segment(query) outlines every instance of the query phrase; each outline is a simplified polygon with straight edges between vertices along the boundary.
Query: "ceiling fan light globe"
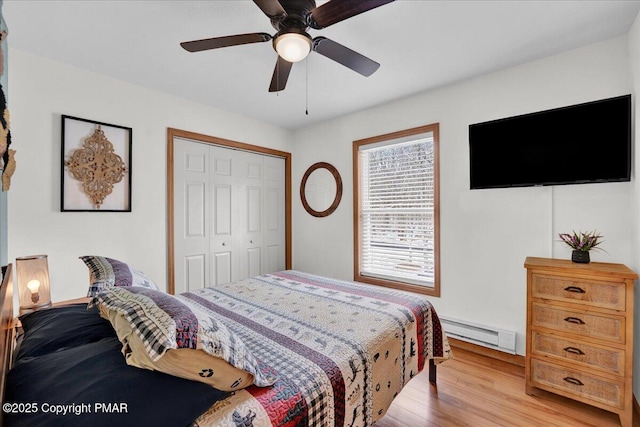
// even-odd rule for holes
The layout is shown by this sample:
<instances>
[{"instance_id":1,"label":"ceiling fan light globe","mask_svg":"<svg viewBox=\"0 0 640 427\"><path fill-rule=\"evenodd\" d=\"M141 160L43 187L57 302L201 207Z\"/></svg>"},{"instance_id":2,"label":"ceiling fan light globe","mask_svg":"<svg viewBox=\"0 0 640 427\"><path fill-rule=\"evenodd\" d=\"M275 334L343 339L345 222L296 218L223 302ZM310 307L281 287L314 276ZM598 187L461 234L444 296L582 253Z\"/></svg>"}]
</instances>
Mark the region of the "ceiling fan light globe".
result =
<instances>
[{"instance_id":1,"label":"ceiling fan light globe","mask_svg":"<svg viewBox=\"0 0 640 427\"><path fill-rule=\"evenodd\" d=\"M302 34L294 33L286 33L277 37L274 43L275 49L280 57L289 62L294 63L303 60L310 52L312 43L310 38Z\"/></svg>"}]
</instances>

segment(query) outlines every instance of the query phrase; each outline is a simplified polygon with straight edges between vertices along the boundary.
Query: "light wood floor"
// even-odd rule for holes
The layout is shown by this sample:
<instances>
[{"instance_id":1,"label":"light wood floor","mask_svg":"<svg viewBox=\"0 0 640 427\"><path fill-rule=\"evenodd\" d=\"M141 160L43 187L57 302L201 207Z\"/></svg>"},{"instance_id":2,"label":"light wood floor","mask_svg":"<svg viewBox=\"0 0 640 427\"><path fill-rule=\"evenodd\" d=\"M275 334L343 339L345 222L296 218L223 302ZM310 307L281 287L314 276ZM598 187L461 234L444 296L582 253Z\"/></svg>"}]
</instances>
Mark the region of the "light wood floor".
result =
<instances>
[{"instance_id":1,"label":"light wood floor","mask_svg":"<svg viewBox=\"0 0 640 427\"><path fill-rule=\"evenodd\" d=\"M413 427L458 426L481 427L490 426L521 427L619 427L620 423L617 415L552 394L543 392L543 397L525 395L524 368L454 347L454 359L437 366L437 387L429 383L427 369L408 383L389 409L385 417L376 423L374 427ZM634 427L640 427L639 417L634 414Z\"/></svg>"}]
</instances>

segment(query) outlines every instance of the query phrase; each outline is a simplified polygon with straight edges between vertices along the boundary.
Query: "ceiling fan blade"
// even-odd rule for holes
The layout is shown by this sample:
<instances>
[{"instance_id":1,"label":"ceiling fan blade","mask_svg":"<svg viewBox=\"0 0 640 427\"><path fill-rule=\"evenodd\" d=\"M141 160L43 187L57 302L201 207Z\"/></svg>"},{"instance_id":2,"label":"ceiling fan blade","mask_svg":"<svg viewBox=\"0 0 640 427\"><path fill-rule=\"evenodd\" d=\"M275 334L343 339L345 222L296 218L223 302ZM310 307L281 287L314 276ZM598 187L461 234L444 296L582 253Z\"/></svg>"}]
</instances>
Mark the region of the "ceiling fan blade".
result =
<instances>
[{"instance_id":1,"label":"ceiling fan blade","mask_svg":"<svg viewBox=\"0 0 640 427\"><path fill-rule=\"evenodd\" d=\"M281 91L285 89L286 85L293 63L286 61L279 56L275 67L270 86L269 92L276 92Z\"/></svg>"},{"instance_id":2,"label":"ceiling fan blade","mask_svg":"<svg viewBox=\"0 0 640 427\"><path fill-rule=\"evenodd\" d=\"M332 0L312 10L308 19L309 26L315 29L322 29L341 21L391 2L395 0Z\"/></svg>"},{"instance_id":3,"label":"ceiling fan blade","mask_svg":"<svg viewBox=\"0 0 640 427\"><path fill-rule=\"evenodd\" d=\"M253 0L256 5L262 10L264 14L270 18L286 16L286 12L278 0Z\"/></svg>"},{"instance_id":4,"label":"ceiling fan blade","mask_svg":"<svg viewBox=\"0 0 640 427\"><path fill-rule=\"evenodd\" d=\"M320 54L341 64L366 77L374 73L380 66L380 64L330 39L321 36L313 39L313 50Z\"/></svg>"},{"instance_id":5,"label":"ceiling fan blade","mask_svg":"<svg viewBox=\"0 0 640 427\"><path fill-rule=\"evenodd\" d=\"M265 42L271 40L272 36L267 33L247 33L249 34L244 34L211 38L207 39L197 40L179 43L186 50L190 52L196 52L213 49L252 43Z\"/></svg>"}]
</instances>

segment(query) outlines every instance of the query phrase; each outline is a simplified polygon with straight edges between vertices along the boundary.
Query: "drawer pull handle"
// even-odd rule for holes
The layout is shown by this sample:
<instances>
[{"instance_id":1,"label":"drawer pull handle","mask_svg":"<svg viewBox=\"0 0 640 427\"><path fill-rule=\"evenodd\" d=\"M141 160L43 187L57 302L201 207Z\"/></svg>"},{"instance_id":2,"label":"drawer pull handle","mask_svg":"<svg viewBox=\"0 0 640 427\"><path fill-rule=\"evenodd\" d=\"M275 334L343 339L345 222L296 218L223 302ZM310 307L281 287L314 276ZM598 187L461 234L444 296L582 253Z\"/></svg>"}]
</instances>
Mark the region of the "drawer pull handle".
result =
<instances>
[{"instance_id":1,"label":"drawer pull handle","mask_svg":"<svg viewBox=\"0 0 640 427\"><path fill-rule=\"evenodd\" d=\"M563 380L571 384L582 386L585 384L580 381L581 380L571 377L567 377L563 378Z\"/></svg>"},{"instance_id":2,"label":"drawer pull handle","mask_svg":"<svg viewBox=\"0 0 640 427\"><path fill-rule=\"evenodd\" d=\"M568 317L564 319L567 322L576 324L580 325L584 325L585 323L584 321L578 318L574 317Z\"/></svg>"},{"instance_id":3,"label":"drawer pull handle","mask_svg":"<svg viewBox=\"0 0 640 427\"><path fill-rule=\"evenodd\" d=\"M573 347L568 347L564 348L564 351L575 354L580 355L585 355L585 353L581 350L577 348Z\"/></svg>"},{"instance_id":4,"label":"drawer pull handle","mask_svg":"<svg viewBox=\"0 0 640 427\"><path fill-rule=\"evenodd\" d=\"M582 294L587 292L583 289L579 287L575 286L569 286L564 289L564 290L568 292L578 293Z\"/></svg>"}]
</instances>

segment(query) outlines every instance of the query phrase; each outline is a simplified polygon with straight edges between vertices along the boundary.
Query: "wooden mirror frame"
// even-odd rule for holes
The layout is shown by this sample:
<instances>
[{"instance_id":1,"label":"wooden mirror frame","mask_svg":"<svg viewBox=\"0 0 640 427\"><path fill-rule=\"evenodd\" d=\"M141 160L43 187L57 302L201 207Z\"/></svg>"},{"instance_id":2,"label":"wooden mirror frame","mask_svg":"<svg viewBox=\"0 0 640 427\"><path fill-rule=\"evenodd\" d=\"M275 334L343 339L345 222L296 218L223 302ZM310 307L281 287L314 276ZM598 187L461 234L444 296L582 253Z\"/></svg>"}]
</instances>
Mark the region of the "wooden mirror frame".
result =
<instances>
[{"instance_id":1,"label":"wooden mirror frame","mask_svg":"<svg viewBox=\"0 0 640 427\"><path fill-rule=\"evenodd\" d=\"M331 164L324 162L318 162L309 167L303 176L300 187L300 195L303 206L310 215L317 217L325 217L333 213L337 208L341 200L343 188L342 187L342 179L337 169ZM334 177L336 184L336 194L333 202L330 207L323 211L317 211L310 207L306 198L305 192L307 180L314 171L322 168L328 170Z\"/></svg>"}]
</instances>

